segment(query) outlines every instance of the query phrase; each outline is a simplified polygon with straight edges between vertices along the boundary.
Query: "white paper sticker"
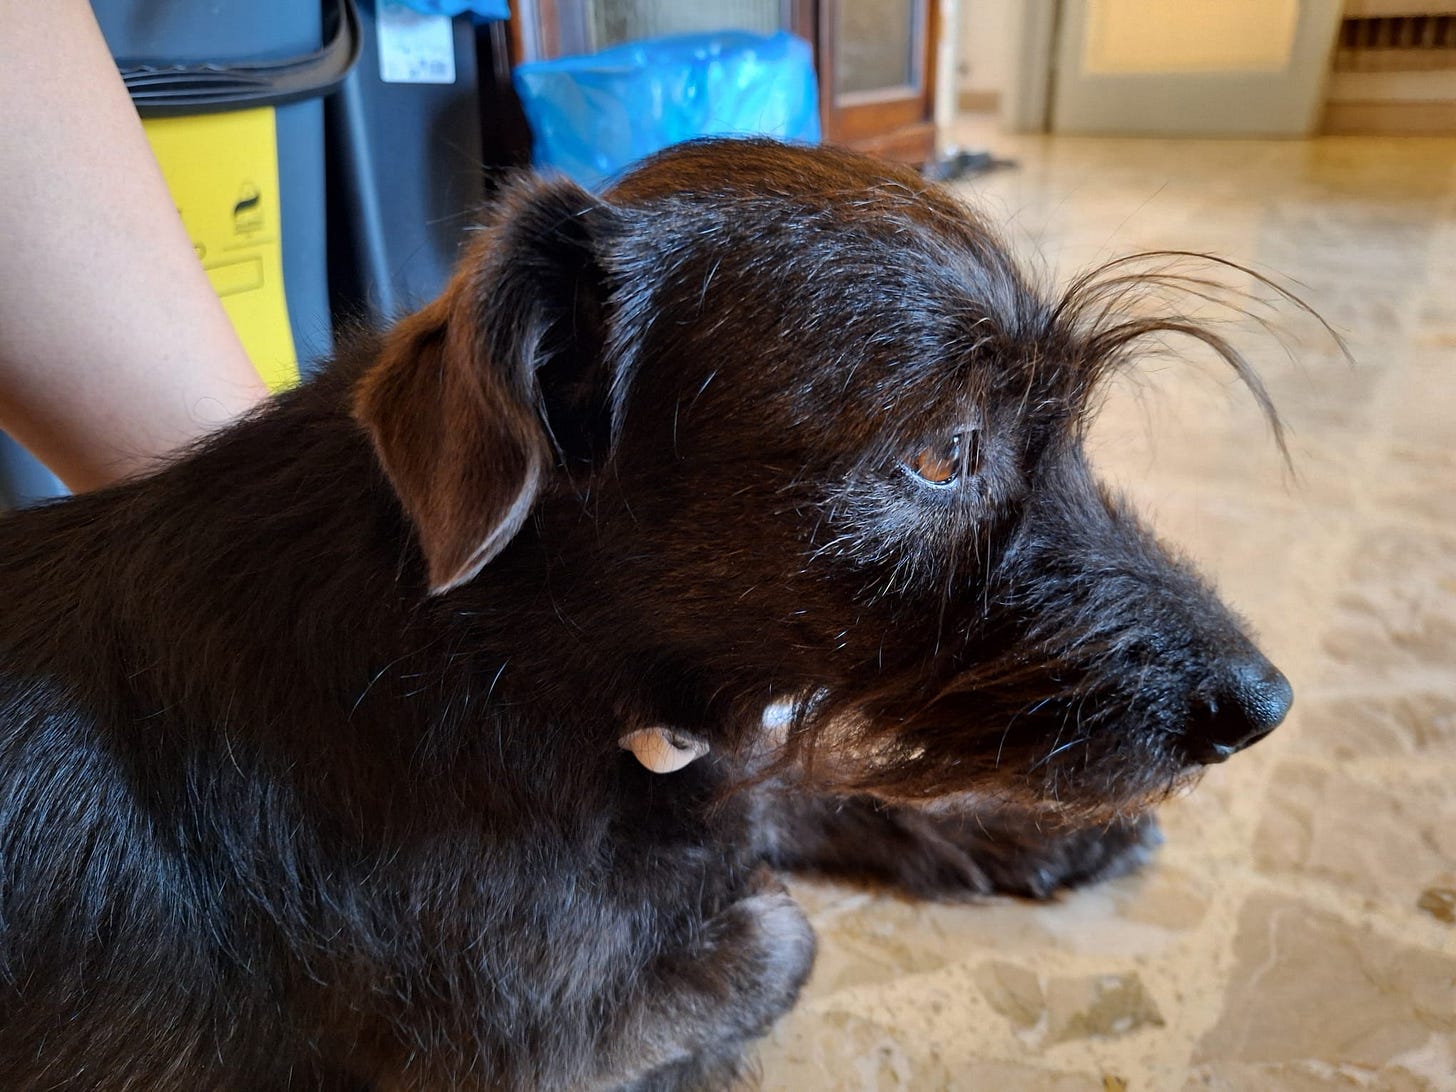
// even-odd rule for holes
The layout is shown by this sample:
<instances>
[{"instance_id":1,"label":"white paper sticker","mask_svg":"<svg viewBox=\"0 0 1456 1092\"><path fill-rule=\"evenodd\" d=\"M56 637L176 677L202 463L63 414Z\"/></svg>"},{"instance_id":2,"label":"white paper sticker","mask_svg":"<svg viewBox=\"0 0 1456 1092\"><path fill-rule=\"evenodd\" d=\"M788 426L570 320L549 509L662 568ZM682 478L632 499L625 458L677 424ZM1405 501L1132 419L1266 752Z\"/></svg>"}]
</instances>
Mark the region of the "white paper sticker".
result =
<instances>
[{"instance_id":1,"label":"white paper sticker","mask_svg":"<svg viewBox=\"0 0 1456 1092\"><path fill-rule=\"evenodd\" d=\"M380 75L383 82L403 83L452 84L456 81L454 42L451 19L447 16L422 14L395 0L378 0L376 21Z\"/></svg>"}]
</instances>

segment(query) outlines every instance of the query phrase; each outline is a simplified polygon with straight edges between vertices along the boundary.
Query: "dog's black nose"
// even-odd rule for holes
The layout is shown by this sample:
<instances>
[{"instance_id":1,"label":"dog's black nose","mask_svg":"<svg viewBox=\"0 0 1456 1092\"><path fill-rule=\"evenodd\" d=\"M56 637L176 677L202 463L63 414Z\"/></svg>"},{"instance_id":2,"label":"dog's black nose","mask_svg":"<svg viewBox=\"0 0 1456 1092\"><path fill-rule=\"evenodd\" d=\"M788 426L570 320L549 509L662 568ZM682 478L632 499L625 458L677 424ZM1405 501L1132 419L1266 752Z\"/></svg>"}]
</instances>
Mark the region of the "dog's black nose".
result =
<instances>
[{"instance_id":1,"label":"dog's black nose","mask_svg":"<svg viewBox=\"0 0 1456 1092\"><path fill-rule=\"evenodd\" d=\"M1235 665L1215 694L1196 705L1187 732L1187 744L1193 759L1202 764L1218 763L1259 741L1281 723L1292 705L1293 691L1287 679L1270 663L1261 656Z\"/></svg>"}]
</instances>

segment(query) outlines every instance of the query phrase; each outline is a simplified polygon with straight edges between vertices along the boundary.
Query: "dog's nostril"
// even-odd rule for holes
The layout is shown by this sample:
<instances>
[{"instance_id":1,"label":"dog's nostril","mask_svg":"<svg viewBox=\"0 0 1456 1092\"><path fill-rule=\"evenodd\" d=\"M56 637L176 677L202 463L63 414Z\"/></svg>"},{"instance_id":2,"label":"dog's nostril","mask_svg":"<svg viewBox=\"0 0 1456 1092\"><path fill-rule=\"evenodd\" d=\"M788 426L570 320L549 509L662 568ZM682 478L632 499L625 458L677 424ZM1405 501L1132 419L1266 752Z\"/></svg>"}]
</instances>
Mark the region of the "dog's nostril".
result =
<instances>
[{"instance_id":1,"label":"dog's nostril","mask_svg":"<svg viewBox=\"0 0 1456 1092\"><path fill-rule=\"evenodd\" d=\"M1292 705L1293 691L1286 678L1266 660L1261 657L1235 666L1219 693L1195 708L1188 729L1188 745L1195 761L1205 764L1221 762L1262 739L1281 723Z\"/></svg>"}]
</instances>

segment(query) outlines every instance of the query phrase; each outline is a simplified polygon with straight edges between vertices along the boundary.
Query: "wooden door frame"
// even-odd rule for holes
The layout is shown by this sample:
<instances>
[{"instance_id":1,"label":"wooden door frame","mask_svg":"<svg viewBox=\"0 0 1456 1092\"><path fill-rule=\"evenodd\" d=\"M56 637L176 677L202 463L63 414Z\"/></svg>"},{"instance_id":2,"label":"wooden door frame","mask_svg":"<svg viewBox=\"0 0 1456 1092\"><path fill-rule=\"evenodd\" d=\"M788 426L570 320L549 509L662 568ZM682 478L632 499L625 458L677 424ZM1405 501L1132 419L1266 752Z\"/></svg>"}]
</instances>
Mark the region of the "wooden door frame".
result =
<instances>
[{"instance_id":1,"label":"wooden door frame","mask_svg":"<svg viewBox=\"0 0 1456 1092\"><path fill-rule=\"evenodd\" d=\"M821 102L820 109L824 140L887 158L922 163L934 158L935 143L936 44L939 32L940 4L935 0L914 0L921 6L921 25L916 28L913 46L917 51L920 83L859 94L843 105L835 92L835 28L840 4L854 0L795 0L795 32L809 37L814 46Z\"/></svg>"}]
</instances>

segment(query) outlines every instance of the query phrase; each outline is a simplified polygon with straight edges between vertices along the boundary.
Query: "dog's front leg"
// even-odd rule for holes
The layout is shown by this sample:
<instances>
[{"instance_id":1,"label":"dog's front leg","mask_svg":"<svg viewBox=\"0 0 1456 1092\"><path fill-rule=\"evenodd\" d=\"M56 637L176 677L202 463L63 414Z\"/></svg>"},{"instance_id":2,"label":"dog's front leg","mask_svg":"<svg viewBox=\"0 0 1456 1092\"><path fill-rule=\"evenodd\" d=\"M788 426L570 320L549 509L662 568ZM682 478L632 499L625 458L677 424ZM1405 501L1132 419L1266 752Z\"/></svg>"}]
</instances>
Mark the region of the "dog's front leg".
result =
<instances>
[{"instance_id":1,"label":"dog's front leg","mask_svg":"<svg viewBox=\"0 0 1456 1092\"><path fill-rule=\"evenodd\" d=\"M970 805L932 810L884 804L867 797L836 797L791 791L765 793L760 805L759 836L765 858L775 867L886 886L923 898L962 898L976 895L1007 894L1044 900L1059 891L1127 873L1145 862L1160 836L1151 813L1088 826L1066 827L1052 817Z\"/></svg>"},{"instance_id":2,"label":"dog's front leg","mask_svg":"<svg viewBox=\"0 0 1456 1092\"><path fill-rule=\"evenodd\" d=\"M792 1006L813 964L815 938L805 915L774 877L764 870L749 895L703 923L688 945L664 952L651 963L615 1017L597 1052L599 1069L590 1087L638 1092L724 1088L736 1077L745 1044L763 1034Z\"/></svg>"}]
</instances>

